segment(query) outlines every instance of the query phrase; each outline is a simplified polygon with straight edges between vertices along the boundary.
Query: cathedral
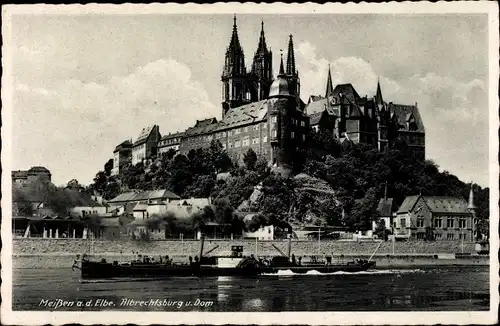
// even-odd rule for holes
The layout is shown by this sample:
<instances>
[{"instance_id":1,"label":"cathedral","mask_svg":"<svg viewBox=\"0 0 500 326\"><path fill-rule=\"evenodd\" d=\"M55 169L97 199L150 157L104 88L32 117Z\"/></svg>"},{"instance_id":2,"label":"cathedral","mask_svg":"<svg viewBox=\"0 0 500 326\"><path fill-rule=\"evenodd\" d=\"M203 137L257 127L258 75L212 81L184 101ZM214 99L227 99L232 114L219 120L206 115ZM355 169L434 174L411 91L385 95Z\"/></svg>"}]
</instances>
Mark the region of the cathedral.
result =
<instances>
[{"instance_id":1,"label":"cathedral","mask_svg":"<svg viewBox=\"0 0 500 326\"><path fill-rule=\"evenodd\" d=\"M244 155L251 147L258 155L265 157L272 166L285 168L290 165L291 159L296 151L304 145L309 128L309 119L304 110L305 104L300 98L300 79L295 63L293 36L289 35L288 46L288 51L285 65L281 54L279 72L277 77L273 77L273 58L271 50L267 47L263 22L252 64L250 69L246 69L244 52L239 41L236 17L234 17L232 35L225 56L221 79L222 85L222 109L220 122L213 118L197 121L195 125L185 131L180 141L180 153L186 153L195 148L208 146L213 139L219 140L234 161L241 163Z\"/></svg>"},{"instance_id":2,"label":"cathedral","mask_svg":"<svg viewBox=\"0 0 500 326\"><path fill-rule=\"evenodd\" d=\"M129 161L133 164L152 158L171 149L186 154L192 149L210 146L212 140L218 140L234 162L241 164L245 153L251 148L258 155L266 158L271 166L288 170L295 154L307 145L306 138L311 130L328 129L342 142L362 143L375 147L382 151L398 138L402 138L423 160L425 156L425 131L417 105L405 105L385 103L379 83L375 95L371 98L360 96L351 84L333 85L329 68L325 94L317 96L310 96L307 104L300 99L300 77L295 62L293 36L289 35L286 59L281 53L278 76L273 76L273 54L266 42L263 22L251 66L247 70L244 51L239 41L237 21L235 16L230 40L224 58L221 79L221 120L214 117L197 121L194 125L183 132L161 136L157 125L143 129L137 140L126 147L122 144L115 149L115 162L112 174L117 174L122 165Z\"/></svg>"}]
</instances>

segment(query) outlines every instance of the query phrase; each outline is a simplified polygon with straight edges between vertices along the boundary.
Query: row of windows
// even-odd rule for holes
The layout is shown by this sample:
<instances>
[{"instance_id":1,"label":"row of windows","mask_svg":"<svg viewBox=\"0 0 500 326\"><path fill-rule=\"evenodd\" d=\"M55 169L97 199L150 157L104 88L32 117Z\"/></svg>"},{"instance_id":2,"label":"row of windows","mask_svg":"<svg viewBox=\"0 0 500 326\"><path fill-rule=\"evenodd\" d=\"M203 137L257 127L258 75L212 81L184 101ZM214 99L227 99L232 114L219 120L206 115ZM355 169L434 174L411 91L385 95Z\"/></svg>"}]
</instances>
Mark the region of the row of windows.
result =
<instances>
[{"instance_id":1,"label":"row of windows","mask_svg":"<svg viewBox=\"0 0 500 326\"><path fill-rule=\"evenodd\" d=\"M451 217L447 217L445 221L446 221L446 227L449 228L454 228L455 226L455 218ZM434 227L441 228L443 227L443 218L439 217L437 217L434 221ZM458 221L458 228L466 228L467 223L467 219L465 218L459 218ZM416 225L416 227L424 227L425 223L424 224L425 220L422 218L417 218ZM404 228L406 227L406 219L401 217L400 221L401 227Z\"/></svg>"},{"instance_id":2,"label":"row of windows","mask_svg":"<svg viewBox=\"0 0 500 326\"><path fill-rule=\"evenodd\" d=\"M161 146L171 144L176 144L180 143L180 138L172 138L174 139L169 139L161 141L160 141L158 145Z\"/></svg>"},{"instance_id":3,"label":"row of windows","mask_svg":"<svg viewBox=\"0 0 500 326\"><path fill-rule=\"evenodd\" d=\"M421 232L417 233L417 239L419 240L423 240L427 238L425 233ZM446 235L446 239L449 240L455 240L455 234L453 233L449 233L447 234ZM443 239L443 235L439 233L438 233L434 235L434 239L436 240L440 240ZM467 234L459 234L459 240L466 240L467 238Z\"/></svg>"},{"instance_id":4,"label":"row of windows","mask_svg":"<svg viewBox=\"0 0 500 326\"><path fill-rule=\"evenodd\" d=\"M238 139L234 140L234 142L229 141L229 148L231 148L236 147L234 148L249 146L250 144L250 138L251 137L247 136L243 138L243 140ZM258 137L253 137L252 140L252 144L259 144L260 142L260 138ZM262 143L267 143L269 137L265 136L263 137L262 138ZM223 148L225 149L226 148L225 144L223 144Z\"/></svg>"},{"instance_id":5,"label":"row of windows","mask_svg":"<svg viewBox=\"0 0 500 326\"><path fill-rule=\"evenodd\" d=\"M455 218L451 217L447 217L446 220L446 227L449 228L454 228L455 226ZM439 217L436 217L434 221L434 227L443 227L443 218ZM461 228L466 228L466 218L459 218L458 221L458 227Z\"/></svg>"},{"instance_id":6,"label":"row of windows","mask_svg":"<svg viewBox=\"0 0 500 326\"><path fill-rule=\"evenodd\" d=\"M133 148L133 152L135 152L143 150L146 148L146 144L141 144L143 145L136 146Z\"/></svg>"}]
</instances>

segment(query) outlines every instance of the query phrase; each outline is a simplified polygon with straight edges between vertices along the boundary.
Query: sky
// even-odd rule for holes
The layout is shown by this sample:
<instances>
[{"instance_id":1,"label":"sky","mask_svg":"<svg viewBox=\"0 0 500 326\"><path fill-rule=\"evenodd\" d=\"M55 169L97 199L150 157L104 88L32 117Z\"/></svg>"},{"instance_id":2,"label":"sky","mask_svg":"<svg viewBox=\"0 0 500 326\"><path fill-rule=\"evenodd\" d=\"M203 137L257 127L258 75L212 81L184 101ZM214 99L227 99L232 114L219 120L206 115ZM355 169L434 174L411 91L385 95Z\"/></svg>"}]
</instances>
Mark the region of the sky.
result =
<instances>
[{"instance_id":1,"label":"sky","mask_svg":"<svg viewBox=\"0 0 500 326\"><path fill-rule=\"evenodd\" d=\"M62 185L74 178L87 185L112 155L113 147L127 139L135 140L144 126L158 124L162 135L186 129L198 119L221 115L221 72L225 51L231 36L233 15L171 15L159 14L137 15L77 15L17 14L12 16L11 34L12 64L12 170L27 169L37 164L51 169L54 184ZM248 69L257 46L263 20L267 44L273 50L274 72L278 71L280 49L287 50L288 34L293 34L297 67L301 80L301 96L305 102L310 95L324 95L329 63L334 84L352 83L359 94L373 96L379 79L385 101L403 104L418 104L426 131L426 157L465 182L473 182L488 186L488 22L485 14L414 15L395 14L293 14L237 14L238 31Z\"/></svg>"}]
</instances>

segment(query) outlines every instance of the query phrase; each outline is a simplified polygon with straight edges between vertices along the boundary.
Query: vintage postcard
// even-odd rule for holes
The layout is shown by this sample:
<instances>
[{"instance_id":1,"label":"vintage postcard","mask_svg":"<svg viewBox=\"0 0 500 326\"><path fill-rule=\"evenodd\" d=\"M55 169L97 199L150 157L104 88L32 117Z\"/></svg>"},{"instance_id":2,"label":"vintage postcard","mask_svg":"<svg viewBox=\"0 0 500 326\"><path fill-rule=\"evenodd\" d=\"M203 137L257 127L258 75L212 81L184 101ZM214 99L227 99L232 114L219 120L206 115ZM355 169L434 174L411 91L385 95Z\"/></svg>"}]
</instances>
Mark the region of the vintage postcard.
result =
<instances>
[{"instance_id":1,"label":"vintage postcard","mask_svg":"<svg viewBox=\"0 0 500 326\"><path fill-rule=\"evenodd\" d=\"M496 324L498 309L498 132L499 23L497 2L389 3L379 4L247 4L243 3L120 5L11 5L2 7L2 282L1 323L13 325L110 324Z\"/></svg>"}]
</instances>

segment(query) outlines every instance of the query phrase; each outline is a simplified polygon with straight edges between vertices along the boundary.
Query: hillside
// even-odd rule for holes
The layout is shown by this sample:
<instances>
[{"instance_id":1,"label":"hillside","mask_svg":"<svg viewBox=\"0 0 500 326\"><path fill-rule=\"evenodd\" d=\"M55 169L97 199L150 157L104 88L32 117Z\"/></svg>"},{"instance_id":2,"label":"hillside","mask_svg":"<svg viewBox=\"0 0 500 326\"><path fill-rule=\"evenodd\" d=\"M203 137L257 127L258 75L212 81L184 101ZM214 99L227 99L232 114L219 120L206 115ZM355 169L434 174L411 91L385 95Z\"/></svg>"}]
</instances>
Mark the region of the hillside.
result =
<instances>
[{"instance_id":1,"label":"hillside","mask_svg":"<svg viewBox=\"0 0 500 326\"><path fill-rule=\"evenodd\" d=\"M142 164L127 167L117 176L110 176L107 170L99 172L89 189L99 191L109 198L126 189L168 189L183 197L209 197L227 200L230 206L236 209L261 213L258 218L261 224L288 222L292 224L317 224L341 225L351 229L362 229L370 227L371 220L376 217L376 208L387 183L387 195L394 199L393 209L398 209L406 196L419 194L433 196L453 196L467 199L470 186L446 171L440 172L438 166L430 160L422 161L416 158L403 141L398 141L388 150L382 153L377 150L349 142L340 143L328 132L313 133L308 138L307 150L296 155L291 176L285 177L272 173L266 163L250 150L245 157L245 167L234 167L219 143L213 142L211 148L194 150L187 155L175 155L171 153L155 159L146 168ZM473 184L475 202L482 232L487 232L489 213L489 189ZM230 171L230 176L217 180L217 173ZM255 193L256 188L260 194Z\"/></svg>"}]
</instances>

